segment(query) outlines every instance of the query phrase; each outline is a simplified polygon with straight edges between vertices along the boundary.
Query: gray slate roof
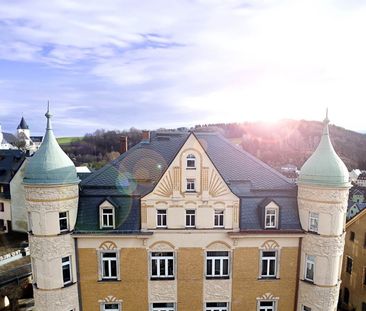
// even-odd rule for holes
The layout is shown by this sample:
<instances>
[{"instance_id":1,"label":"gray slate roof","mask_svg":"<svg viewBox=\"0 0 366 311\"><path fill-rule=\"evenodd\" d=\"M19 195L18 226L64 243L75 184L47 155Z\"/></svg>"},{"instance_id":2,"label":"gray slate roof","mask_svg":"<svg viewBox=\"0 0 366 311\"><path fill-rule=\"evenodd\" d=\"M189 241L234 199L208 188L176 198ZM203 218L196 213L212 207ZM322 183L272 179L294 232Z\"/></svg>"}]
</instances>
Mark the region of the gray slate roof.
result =
<instances>
[{"instance_id":1,"label":"gray slate roof","mask_svg":"<svg viewBox=\"0 0 366 311\"><path fill-rule=\"evenodd\" d=\"M16 142L17 140L17 139L13 134L5 132L3 132L3 139L10 144L12 144Z\"/></svg>"},{"instance_id":2,"label":"gray slate roof","mask_svg":"<svg viewBox=\"0 0 366 311\"><path fill-rule=\"evenodd\" d=\"M297 208L297 188L290 180L250 154L235 146L219 134L198 132L194 134L199 140L213 163L234 194L241 198L240 226L241 230L261 230L262 217L258 210L258 205L265 199L274 199L280 206L280 229L287 230L301 230ZM98 214L94 214L103 198L112 197L131 196L135 198L139 198L152 191L159 180L189 136L190 132L167 132L163 133L152 133L150 143L141 142L101 169L91 174L81 182L81 192L77 228L87 228L87 222L94 223L99 222ZM91 196L97 197L100 201L96 200L89 201ZM86 214L96 218L93 222ZM94 212L89 214L85 209L93 210Z\"/></svg>"},{"instance_id":3,"label":"gray slate roof","mask_svg":"<svg viewBox=\"0 0 366 311\"><path fill-rule=\"evenodd\" d=\"M2 149L4 150L0 150L0 184L4 186L4 194L5 198L10 198L10 189L9 185L11 180L16 173L19 169L25 159L25 153L20 150L15 150L9 149L11 150Z\"/></svg>"}]
</instances>

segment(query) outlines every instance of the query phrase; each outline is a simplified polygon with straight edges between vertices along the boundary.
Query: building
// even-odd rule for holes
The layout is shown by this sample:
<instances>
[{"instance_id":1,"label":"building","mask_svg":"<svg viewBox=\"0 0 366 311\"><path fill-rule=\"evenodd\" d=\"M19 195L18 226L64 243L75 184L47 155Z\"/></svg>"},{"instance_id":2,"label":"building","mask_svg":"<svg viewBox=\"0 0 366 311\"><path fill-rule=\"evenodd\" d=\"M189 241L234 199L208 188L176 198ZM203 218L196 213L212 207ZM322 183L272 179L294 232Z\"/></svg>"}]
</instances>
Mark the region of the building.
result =
<instances>
[{"instance_id":1,"label":"building","mask_svg":"<svg viewBox=\"0 0 366 311\"><path fill-rule=\"evenodd\" d=\"M101 169L89 175L79 184L75 167L58 145L52 130L48 110L46 136L39 150L30 160L25 172L24 183L30 230L29 238L34 280L35 304L38 311L48 310L181 311L187 310L228 311L252 310L263 311L295 310L300 311L334 311L337 307L344 236L343 234L349 187L349 174L344 164L336 154L329 139L328 122L326 117L322 138L318 147L301 169L297 186L270 167L215 133L171 132L146 134L141 142Z\"/></svg>"},{"instance_id":2,"label":"building","mask_svg":"<svg viewBox=\"0 0 366 311\"><path fill-rule=\"evenodd\" d=\"M11 182L16 174L23 163L25 159L25 153L19 150L7 150L1 149L0 152L0 232L9 232L12 228L12 218L11 195ZM26 205L22 205L22 210L24 211ZM21 184L23 180L19 180L19 184Z\"/></svg>"},{"instance_id":3,"label":"building","mask_svg":"<svg viewBox=\"0 0 366 311\"><path fill-rule=\"evenodd\" d=\"M347 221L346 228L346 238L342 270L342 285L340 299L342 310L349 310L366 311L366 209L365 207L355 214Z\"/></svg>"},{"instance_id":4,"label":"building","mask_svg":"<svg viewBox=\"0 0 366 311\"><path fill-rule=\"evenodd\" d=\"M362 172L361 175L360 173L356 181L355 182L356 185L360 187L366 187L366 172Z\"/></svg>"}]
</instances>

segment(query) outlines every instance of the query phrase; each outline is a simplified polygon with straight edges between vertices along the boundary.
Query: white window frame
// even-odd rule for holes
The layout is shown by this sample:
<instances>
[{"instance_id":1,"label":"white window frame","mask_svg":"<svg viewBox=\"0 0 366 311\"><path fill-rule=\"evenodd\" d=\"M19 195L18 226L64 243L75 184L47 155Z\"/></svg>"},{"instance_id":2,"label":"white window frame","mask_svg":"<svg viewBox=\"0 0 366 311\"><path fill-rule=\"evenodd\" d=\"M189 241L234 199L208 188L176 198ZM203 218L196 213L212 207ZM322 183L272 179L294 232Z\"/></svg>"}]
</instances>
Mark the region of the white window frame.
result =
<instances>
[{"instance_id":1,"label":"white window frame","mask_svg":"<svg viewBox=\"0 0 366 311\"><path fill-rule=\"evenodd\" d=\"M205 263L206 279L215 279L220 278L229 279L230 277L230 252L226 250L224 251L211 251L207 250L206 253ZM218 261L219 267L219 273L216 273L215 268L215 266ZM227 272L225 275L224 270L224 266L227 265ZM211 262L211 271L209 271L209 262ZM227 253L225 254L214 254L212 253Z\"/></svg>"},{"instance_id":2,"label":"white window frame","mask_svg":"<svg viewBox=\"0 0 366 311\"><path fill-rule=\"evenodd\" d=\"M100 305L100 311L122 311L121 304L121 302L102 302ZM119 307L116 309L105 309L106 304L107 305L116 305Z\"/></svg>"},{"instance_id":3,"label":"white window frame","mask_svg":"<svg viewBox=\"0 0 366 311\"><path fill-rule=\"evenodd\" d=\"M277 301L275 300L258 300L257 307L257 311L276 311L277 309ZM261 302L271 302L272 304L272 306L261 306Z\"/></svg>"},{"instance_id":4,"label":"white window frame","mask_svg":"<svg viewBox=\"0 0 366 311\"><path fill-rule=\"evenodd\" d=\"M305 265L304 278L305 280L310 282L314 282L315 271L315 267L316 257L312 255L305 255ZM308 273L307 275L308 269L308 265L311 266L312 266L313 272L313 279L309 278L308 277ZM310 268L309 271L311 270Z\"/></svg>"},{"instance_id":5,"label":"white window frame","mask_svg":"<svg viewBox=\"0 0 366 311\"><path fill-rule=\"evenodd\" d=\"M220 209L222 210L214 210L214 227L217 228L224 228L225 224L225 215L224 210Z\"/></svg>"},{"instance_id":6,"label":"white window frame","mask_svg":"<svg viewBox=\"0 0 366 311\"><path fill-rule=\"evenodd\" d=\"M260 278L277 278L278 264L278 251L274 249L269 249L271 250L261 250L260 255ZM263 266L265 260L267 263L267 269L266 274L262 274ZM274 262L274 273L272 274L270 274L270 264L273 260ZM270 253L268 252L273 252L274 254L274 256L266 256L266 257L262 254L266 253Z\"/></svg>"},{"instance_id":7,"label":"white window frame","mask_svg":"<svg viewBox=\"0 0 366 311\"><path fill-rule=\"evenodd\" d=\"M150 254L150 273L151 279L174 279L175 277L175 255L173 251L161 251L163 252L156 251L152 251ZM164 265L165 270L165 274L161 274L160 271L160 265ZM154 276L153 271L153 262L156 261L156 273ZM173 263L172 264L172 274L169 274L169 262ZM164 253L168 253L164 255L162 255Z\"/></svg>"},{"instance_id":8,"label":"white window frame","mask_svg":"<svg viewBox=\"0 0 366 311\"><path fill-rule=\"evenodd\" d=\"M151 306L151 311L175 311L176 309L176 304L171 302L170 303L166 303L167 302L163 303L152 303ZM169 304L173 306L155 306L158 304L163 304L167 305Z\"/></svg>"},{"instance_id":9,"label":"white window frame","mask_svg":"<svg viewBox=\"0 0 366 311\"><path fill-rule=\"evenodd\" d=\"M319 225L319 213L309 212L309 222L308 229L311 233L312 232L318 233Z\"/></svg>"},{"instance_id":10,"label":"white window frame","mask_svg":"<svg viewBox=\"0 0 366 311\"><path fill-rule=\"evenodd\" d=\"M68 211L64 211L66 212L59 212L59 224L60 232L65 232L69 231L69 215ZM62 220L66 220L66 228L62 229L61 228L61 222ZM65 216L62 216L61 218L61 214L65 214Z\"/></svg>"},{"instance_id":11,"label":"white window frame","mask_svg":"<svg viewBox=\"0 0 366 311\"><path fill-rule=\"evenodd\" d=\"M185 227L188 228L195 228L196 226L196 210L192 209L186 209L185 222Z\"/></svg>"},{"instance_id":12,"label":"white window frame","mask_svg":"<svg viewBox=\"0 0 366 311\"><path fill-rule=\"evenodd\" d=\"M206 302L205 305L205 311L227 311L229 310L229 306L228 302ZM226 306L208 306L208 304L213 304L211 303L220 304L226 304Z\"/></svg>"},{"instance_id":13,"label":"white window frame","mask_svg":"<svg viewBox=\"0 0 366 311\"><path fill-rule=\"evenodd\" d=\"M167 228L167 209L157 209L156 212L156 227L159 228Z\"/></svg>"},{"instance_id":14,"label":"white window frame","mask_svg":"<svg viewBox=\"0 0 366 311\"><path fill-rule=\"evenodd\" d=\"M189 169L196 169L196 156L193 154L188 154L186 158L186 168ZM189 165L189 161L191 163L193 163L193 165Z\"/></svg>"},{"instance_id":15,"label":"white window frame","mask_svg":"<svg viewBox=\"0 0 366 311\"><path fill-rule=\"evenodd\" d=\"M113 250L106 250L100 251L99 255L100 257L100 280L119 280L120 278L119 267L120 263L119 258L119 251L115 249ZM116 267L116 276L112 275L112 262L115 261ZM109 275L106 275L106 270L105 272L104 263L107 262L108 264ZM114 252L115 256L116 257L104 257L105 254L109 254Z\"/></svg>"},{"instance_id":16,"label":"white window frame","mask_svg":"<svg viewBox=\"0 0 366 311\"><path fill-rule=\"evenodd\" d=\"M115 208L112 206L103 206L105 207L100 207L100 228L103 229L103 228L110 229L114 229L115 227ZM105 210L112 210L112 213L105 213ZM106 215L107 217L107 221L105 224L104 220L104 216ZM110 223L111 221L112 223L112 224Z\"/></svg>"},{"instance_id":17,"label":"white window frame","mask_svg":"<svg viewBox=\"0 0 366 311\"><path fill-rule=\"evenodd\" d=\"M278 208L274 207L267 207L269 206L265 207L265 220L264 218L265 225L265 229L276 229L278 226ZM269 220L269 222L266 221ZM266 218L269 217L268 219Z\"/></svg>"},{"instance_id":18,"label":"white window frame","mask_svg":"<svg viewBox=\"0 0 366 311\"><path fill-rule=\"evenodd\" d=\"M196 180L193 178L187 178L186 181L186 192L196 192Z\"/></svg>"},{"instance_id":19,"label":"white window frame","mask_svg":"<svg viewBox=\"0 0 366 311\"><path fill-rule=\"evenodd\" d=\"M71 260L71 256L66 256L61 258L62 268L62 273L63 275L64 268L64 267L68 267L69 272L70 276L70 280L65 282L64 277L64 275L62 279L63 280L63 284L64 286L72 283L73 282L72 267Z\"/></svg>"}]
</instances>

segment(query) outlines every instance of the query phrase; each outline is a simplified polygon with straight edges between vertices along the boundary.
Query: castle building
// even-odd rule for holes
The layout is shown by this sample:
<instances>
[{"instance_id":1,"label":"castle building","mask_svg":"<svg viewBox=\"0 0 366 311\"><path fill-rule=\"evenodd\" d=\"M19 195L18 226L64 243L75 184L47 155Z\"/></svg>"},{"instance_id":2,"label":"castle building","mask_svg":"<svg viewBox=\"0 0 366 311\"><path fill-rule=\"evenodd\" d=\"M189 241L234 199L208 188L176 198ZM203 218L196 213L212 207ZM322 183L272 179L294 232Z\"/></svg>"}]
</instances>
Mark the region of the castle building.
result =
<instances>
[{"instance_id":1,"label":"castle building","mask_svg":"<svg viewBox=\"0 0 366 311\"><path fill-rule=\"evenodd\" d=\"M193 310L216 311L290 311L336 311L343 249L344 229L348 192L348 171L333 149L329 136L327 118L319 146L302 168L297 186L267 165L215 133L193 132L158 132L145 135L141 142L125 152L118 158L87 177L78 185L75 167L57 144L50 125L50 113L46 112L48 123L45 139L41 147L31 159L25 173L26 203L31 231L29 236L34 279L36 310L75 311L81 310L94 311L178 311Z\"/></svg>"}]
</instances>

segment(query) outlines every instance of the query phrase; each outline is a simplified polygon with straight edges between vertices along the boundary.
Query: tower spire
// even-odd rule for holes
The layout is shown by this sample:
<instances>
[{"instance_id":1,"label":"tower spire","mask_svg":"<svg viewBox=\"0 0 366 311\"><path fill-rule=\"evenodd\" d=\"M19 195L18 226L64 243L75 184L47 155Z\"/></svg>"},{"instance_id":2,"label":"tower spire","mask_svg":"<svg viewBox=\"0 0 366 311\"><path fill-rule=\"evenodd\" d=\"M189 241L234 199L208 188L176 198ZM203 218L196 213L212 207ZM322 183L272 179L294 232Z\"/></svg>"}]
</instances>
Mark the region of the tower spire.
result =
<instances>
[{"instance_id":1,"label":"tower spire","mask_svg":"<svg viewBox=\"0 0 366 311\"><path fill-rule=\"evenodd\" d=\"M45 115L47 119L47 125L46 130L52 130L52 126L51 121L52 114L50 112L50 105L48 100L47 105L47 111Z\"/></svg>"}]
</instances>

